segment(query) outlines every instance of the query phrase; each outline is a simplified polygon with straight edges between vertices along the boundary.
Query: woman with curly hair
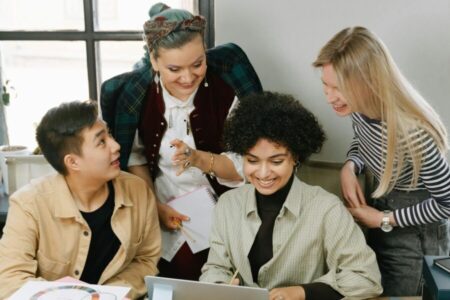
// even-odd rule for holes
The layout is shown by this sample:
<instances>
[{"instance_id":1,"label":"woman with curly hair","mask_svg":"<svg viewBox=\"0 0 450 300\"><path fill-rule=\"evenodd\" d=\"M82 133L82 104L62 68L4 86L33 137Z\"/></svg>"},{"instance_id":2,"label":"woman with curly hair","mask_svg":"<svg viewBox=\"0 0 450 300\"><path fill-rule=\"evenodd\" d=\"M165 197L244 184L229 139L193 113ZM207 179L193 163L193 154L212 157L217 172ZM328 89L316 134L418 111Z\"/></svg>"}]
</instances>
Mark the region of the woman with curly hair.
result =
<instances>
[{"instance_id":1,"label":"woman with curly hair","mask_svg":"<svg viewBox=\"0 0 450 300\"><path fill-rule=\"evenodd\" d=\"M313 153L319 152L325 138L324 133L313 114L307 110L291 96L268 92L242 99L225 124L224 139L226 149L244 156L244 174L249 184L225 193L220 198L215 210L214 221L210 239L210 250L208 260L202 269L201 281L220 283L228 283L237 269L239 274L238 282L243 285L270 289L270 299L340 299L347 296L353 299L372 297L381 293L380 275L374 253L366 244L363 234L339 199L321 188L303 183L295 175L296 167Z\"/></svg>"}]
</instances>

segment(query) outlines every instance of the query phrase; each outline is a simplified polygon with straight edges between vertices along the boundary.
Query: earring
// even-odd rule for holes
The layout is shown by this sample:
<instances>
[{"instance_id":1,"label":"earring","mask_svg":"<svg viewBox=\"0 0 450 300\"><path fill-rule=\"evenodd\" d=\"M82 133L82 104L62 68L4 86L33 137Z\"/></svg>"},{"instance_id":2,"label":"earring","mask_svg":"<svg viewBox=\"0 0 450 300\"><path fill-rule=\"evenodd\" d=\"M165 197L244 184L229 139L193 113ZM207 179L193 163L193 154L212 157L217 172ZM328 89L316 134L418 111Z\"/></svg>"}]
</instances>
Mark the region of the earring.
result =
<instances>
[{"instance_id":1,"label":"earring","mask_svg":"<svg viewBox=\"0 0 450 300\"><path fill-rule=\"evenodd\" d=\"M205 75L204 87L208 87L209 85L207 81L207 77Z\"/></svg>"},{"instance_id":2,"label":"earring","mask_svg":"<svg viewBox=\"0 0 450 300\"><path fill-rule=\"evenodd\" d=\"M294 167L294 172L297 173L298 171L299 166L300 168L300 161L296 161Z\"/></svg>"},{"instance_id":3,"label":"earring","mask_svg":"<svg viewBox=\"0 0 450 300\"><path fill-rule=\"evenodd\" d=\"M156 90L159 95L159 81L160 83L159 73L160 72L156 71L154 77L154 81L156 85Z\"/></svg>"}]
</instances>

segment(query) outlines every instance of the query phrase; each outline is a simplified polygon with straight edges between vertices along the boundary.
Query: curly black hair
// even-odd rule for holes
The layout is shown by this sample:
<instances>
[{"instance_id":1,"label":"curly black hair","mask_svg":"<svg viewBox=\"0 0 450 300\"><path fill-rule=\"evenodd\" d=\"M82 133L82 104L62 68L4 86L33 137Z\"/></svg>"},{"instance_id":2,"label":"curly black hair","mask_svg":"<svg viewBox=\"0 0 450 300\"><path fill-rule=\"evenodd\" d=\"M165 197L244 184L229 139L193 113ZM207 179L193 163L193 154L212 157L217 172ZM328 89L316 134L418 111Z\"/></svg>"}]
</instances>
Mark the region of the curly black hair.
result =
<instances>
[{"instance_id":1,"label":"curly black hair","mask_svg":"<svg viewBox=\"0 0 450 300\"><path fill-rule=\"evenodd\" d=\"M325 139L325 134L315 116L303 106L300 102L290 95L266 91L260 94L254 94L240 99L238 106L231 113L225 124L224 131L224 140L225 148L229 151L244 155L261 139L266 139L286 147L298 162L303 162L313 153L319 153Z\"/></svg>"}]
</instances>

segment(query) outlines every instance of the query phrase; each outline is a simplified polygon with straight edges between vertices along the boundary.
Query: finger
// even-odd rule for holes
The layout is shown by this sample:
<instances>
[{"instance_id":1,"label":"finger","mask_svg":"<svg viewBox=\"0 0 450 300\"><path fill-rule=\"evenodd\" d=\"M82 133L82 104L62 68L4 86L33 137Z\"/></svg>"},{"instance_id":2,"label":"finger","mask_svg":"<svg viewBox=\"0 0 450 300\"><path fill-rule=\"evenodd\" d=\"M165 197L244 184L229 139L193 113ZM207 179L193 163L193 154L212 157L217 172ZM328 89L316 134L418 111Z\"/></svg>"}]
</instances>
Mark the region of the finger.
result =
<instances>
[{"instance_id":1,"label":"finger","mask_svg":"<svg viewBox=\"0 0 450 300\"><path fill-rule=\"evenodd\" d=\"M186 170L182 167L180 167L176 173L176 176L179 176Z\"/></svg>"},{"instance_id":2,"label":"finger","mask_svg":"<svg viewBox=\"0 0 450 300\"><path fill-rule=\"evenodd\" d=\"M186 169L190 167L191 163L190 161L185 160L180 166L177 172L176 171L176 176L178 176L182 174Z\"/></svg>"},{"instance_id":3,"label":"finger","mask_svg":"<svg viewBox=\"0 0 450 300\"><path fill-rule=\"evenodd\" d=\"M350 207L355 208L356 208L360 207L360 203L358 198L356 194L353 194L350 198L349 196L348 202L349 200Z\"/></svg>"},{"instance_id":4,"label":"finger","mask_svg":"<svg viewBox=\"0 0 450 300\"><path fill-rule=\"evenodd\" d=\"M186 145L186 148L184 150L184 154L187 156L185 157L190 157L192 153L192 149Z\"/></svg>"},{"instance_id":5,"label":"finger","mask_svg":"<svg viewBox=\"0 0 450 300\"><path fill-rule=\"evenodd\" d=\"M171 220L170 224L170 228L174 230L175 230L179 229L182 223L181 219L179 218L171 217L170 220Z\"/></svg>"},{"instance_id":6,"label":"finger","mask_svg":"<svg viewBox=\"0 0 450 300\"><path fill-rule=\"evenodd\" d=\"M191 163L189 160L186 160L183 164L183 168L186 169L190 167Z\"/></svg>"},{"instance_id":7,"label":"finger","mask_svg":"<svg viewBox=\"0 0 450 300\"><path fill-rule=\"evenodd\" d=\"M282 291L279 289L274 289L269 292L269 299L272 300L279 300L281 296L282 297L280 293Z\"/></svg>"},{"instance_id":8,"label":"finger","mask_svg":"<svg viewBox=\"0 0 450 300\"><path fill-rule=\"evenodd\" d=\"M186 161L186 157L184 153L182 152L176 152L172 157L172 161L173 165L179 165L185 162Z\"/></svg>"},{"instance_id":9,"label":"finger","mask_svg":"<svg viewBox=\"0 0 450 300\"><path fill-rule=\"evenodd\" d=\"M279 290L280 290L279 288L275 288L271 290L270 289L269 295L271 298L278 294L279 294Z\"/></svg>"},{"instance_id":10,"label":"finger","mask_svg":"<svg viewBox=\"0 0 450 300\"><path fill-rule=\"evenodd\" d=\"M349 207L356 208L360 207L360 203L358 198L356 190L352 190L350 193L346 193L344 196L349 206Z\"/></svg>"},{"instance_id":11,"label":"finger","mask_svg":"<svg viewBox=\"0 0 450 300\"><path fill-rule=\"evenodd\" d=\"M179 139L175 139L171 141L170 140L170 145L171 145L177 148L177 149L183 145L185 143Z\"/></svg>"},{"instance_id":12,"label":"finger","mask_svg":"<svg viewBox=\"0 0 450 300\"><path fill-rule=\"evenodd\" d=\"M239 285L240 283L239 278L237 278L233 279L233 281L231 283L231 285Z\"/></svg>"},{"instance_id":13,"label":"finger","mask_svg":"<svg viewBox=\"0 0 450 300\"><path fill-rule=\"evenodd\" d=\"M170 230L174 230L178 229L178 223L176 223L172 221L168 222L164 224L166 228Z\"/></svg>"},{"instance_id":14,"label":"finger","mask_svg":"<svg viewBox=\"0 0 450 300\"><path fill-rule=\"evenodd\" d=\"M346 187L345 189L345 185L341 184L341 194L344 201L345 206L348 207L353 207L352 203L350 199L349 192L348 194Z\"/></svg>"},{"instance_id":15,"label":"finger","mask_svg":"<svg viewBox=\"0 0 450 300\"><path fill-rule=\"evenodd\" d=\"M190 217L185 215L181 215L180 218L184 221L190 221Z\"/></svg>"},{"instance_id":16,"label":"finger","mask_svg":"<svg viewBox=\"0 0 450 300\"><path fill-rule=\"evenodd\" d=\"M366 202L366 200L363 192L359 184L358 183L356 191L357 195L359 201L358 201L361 206L367 205Z\"/></svg>"},{"instance_id":17,"label":"finger","mask_svg":"<svg viewBox=\"0 0 450 300\"><path fill-rule=\"evenodd\" d=\"M193 150L187 146L186 147L182 147L178 148L177 149L172 156L172 161L175 163L180 161L187 160L192 154Z\"/></svg>"},{"instance_id":18,"label":"finger","mask_svg":"<svg viewBox=\"0 0 450 300\"><path fill-rule=\"evenodd\" d=\"M183 222L188 220L181 220L181 218L175 218L177 219L172 219L172 220L169 225L170 226L166 226L170 228L169 229L175 230L179 229L183 226Z\"/></svg>"},{"instance_id":19,"label":"finger","mask_svg":"<svg viewBox=\"0 0 450 300\"><path fill-rule=\"evenodd\" d=\"M172 161L180 161L186 159L186 157L184 151L180 149L175 149L177 150L173 153L172 157Z\"/></svg>"},{"instance_id":20,"label":"finger","mask_svg":"<svg viewBox=\"0 0 450 300\"><path fill-rule=\"evenodd\" d=\"M160 221L167 229L172 230L176 230L178 227L179 222L176 222L174 218L167 216L169 215L163 215L165 216L161 216Z\"/></svg>"},{"instance_id":21,"label":"finger","mask_svg":"<svg viewBox=\"0 0 450 300\"><path fill-rule=\"evenodd\" d=\"M181 160L174 160L172 163L173 166L179 166L184 169L190 168L191 164L190 160L184 159Z\"/></svg>"},{"instance_id":22,"label":"finger","mask_svg":"<svg viewBox=\"0 0 450 300\"><path fill-rule=\"evenodd\" d=\"M176 215L172 216L172 218L176 219L178 222L183 221L189 221L190 219L190 217L188 216L177 212Z\"/></svg>"}]
</instances>

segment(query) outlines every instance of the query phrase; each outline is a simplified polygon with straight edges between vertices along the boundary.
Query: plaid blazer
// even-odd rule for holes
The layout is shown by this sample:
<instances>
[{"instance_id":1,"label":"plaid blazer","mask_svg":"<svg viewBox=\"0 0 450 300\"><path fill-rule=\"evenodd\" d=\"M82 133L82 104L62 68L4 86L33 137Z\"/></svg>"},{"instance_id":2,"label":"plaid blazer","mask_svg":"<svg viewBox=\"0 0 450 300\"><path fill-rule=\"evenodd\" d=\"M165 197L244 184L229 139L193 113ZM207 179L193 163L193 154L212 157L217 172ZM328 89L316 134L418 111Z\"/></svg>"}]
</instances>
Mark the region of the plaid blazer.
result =
<instances>
[{"instance_id":1,"label":"plaid blazer","mask_svg":"<svg viewBox=\"0 0 450 300\"><path fill-rule=\"evenodd\" d=\"M128 161L130 155L135 133L138 126L141 110L149 84L152 79L152 71L148 56L147 54L141 61L136 64L133 71L121 74L105 81L101 86L100 101L100 105L103 118L107 123L113 136L121 146L121 154L120 161L122 169L127 169ZM208 69L218 75L228 84L232 87L235 92L237 97L241 98L249 94L262 92L262 85L254 69L244 51L235 44L229 43L207 50L206 52Z\"/></svg>"}]
</instances>

